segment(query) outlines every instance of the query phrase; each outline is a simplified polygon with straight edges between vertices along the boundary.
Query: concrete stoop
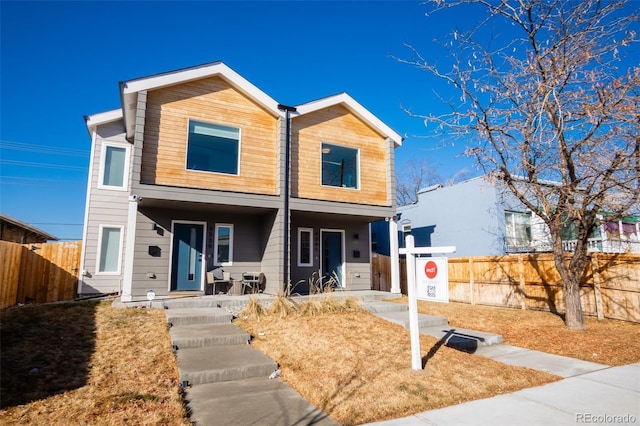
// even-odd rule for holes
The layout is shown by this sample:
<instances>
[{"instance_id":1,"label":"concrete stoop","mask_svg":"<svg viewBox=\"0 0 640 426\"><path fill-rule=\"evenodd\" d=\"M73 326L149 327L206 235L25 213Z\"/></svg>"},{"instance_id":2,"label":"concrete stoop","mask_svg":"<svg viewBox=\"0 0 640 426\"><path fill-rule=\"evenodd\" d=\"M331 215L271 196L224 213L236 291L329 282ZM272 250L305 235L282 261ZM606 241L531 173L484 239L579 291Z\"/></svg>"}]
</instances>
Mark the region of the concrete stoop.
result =
<instances>
[{"instance_id":1,"label":"concrete stoop","mask_svg":"<svg viewBox=\"0 0 640 426\"><path fill-rule=\"evenodd\" d=\"M502 336L495 334L449 326L447 318L422 314L418 314L418 321L420 333L430 335L437 338L447 346L467 352L474 353L480 347L502 344L503 340ZM372 302L365 302L364 307L370 312L382 318L408 329L410 321L409 318L408 306L392 302L378 301Z\"/></svg>"}]
</instances>

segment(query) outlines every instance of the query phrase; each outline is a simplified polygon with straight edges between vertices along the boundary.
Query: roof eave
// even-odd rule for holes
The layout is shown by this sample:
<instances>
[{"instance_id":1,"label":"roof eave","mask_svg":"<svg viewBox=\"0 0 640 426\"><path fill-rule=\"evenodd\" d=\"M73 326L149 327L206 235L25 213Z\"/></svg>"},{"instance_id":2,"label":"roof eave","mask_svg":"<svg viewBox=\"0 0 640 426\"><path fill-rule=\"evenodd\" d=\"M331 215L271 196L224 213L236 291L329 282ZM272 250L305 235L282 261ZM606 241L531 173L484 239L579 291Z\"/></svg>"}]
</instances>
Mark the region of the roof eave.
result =
<instances>
[{"instance_id":1,"label":"roof eave","mask_svg":"<svg viewBox=\"0 0 640 426\"><path fill-rule=\"evenodd\" d=\"M351 96L344 92L330 96L296 106L297 115L303 115L330 107L336 105L344 105L350 111L382 135L391 139L396 146L401 146L403 141L401 136L355 100Z\"/></svg>"}]
</instances>

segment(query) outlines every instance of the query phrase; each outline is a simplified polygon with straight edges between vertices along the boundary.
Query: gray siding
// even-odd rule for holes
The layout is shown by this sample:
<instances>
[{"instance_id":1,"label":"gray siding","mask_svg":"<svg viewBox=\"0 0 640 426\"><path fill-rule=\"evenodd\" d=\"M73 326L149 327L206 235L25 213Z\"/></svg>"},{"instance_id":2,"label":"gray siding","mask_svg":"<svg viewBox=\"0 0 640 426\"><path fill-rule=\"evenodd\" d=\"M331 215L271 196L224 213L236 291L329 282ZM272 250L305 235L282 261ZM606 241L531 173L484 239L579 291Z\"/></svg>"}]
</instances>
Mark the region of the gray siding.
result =
<instances>
[{"instance_id":1,"label":"gray siding","mask_svg":"<svg viewBox=\"0 0 640 426\"><path fill-rule=\"evenodd\" d=\"M504 255L504 213L498 202L498 192L494 186L482 178L476 178L450 186L420 193L417 204L399 207L397 212L401 215L400 224L407 219L411 221L412 231L417 246L456 246L457 251L448 257Z\"/></svg>"},{"instance_id":2,"label":"gray siding","mask_svg":"<svg viewBox=\"0 0 640 426\"><path fill-rule=\"evenodd\" d=\"M359 220L349 216L344 216L298 213L293 215L291 233L291 283L296 286L294 291L302 293L308 291L309 280L315 272L317 278L321 267L320 238L321 229L344 230L345 266L345 273L344 280L345 288L351 290L371 290L371 277L369 235L369 225L367 221ZM299 243L298 238L298 228L307 228L313 230L313 249L311 266L298 266L297 256Z\"/></svg>"},{"instance_id":3,"label":"gray siding","mask_svg":"<svg viewBox=\"0 0 640 426\"><path fill-rule=\"evenodd\" d=\"M86 226L87 230L83 246L84 258L83 268L86 274L81 277L80 294L108 293L120 291L121 287L122 273L118 275L105 275L97 273L99 234L100 225L114 225L123 227L122 242L123 240L122 255L124 259L129 191L105 189L98 188L98 184L101 166L100 161L104 144L109 142L124 145L129 145L125 138L124 127L122 121L117 121L97 127L93 157L89 160L93 163L92 173L89 177L88 185L87 222ZM121 261L121 273L124 268ZM128 179L128 185L130 185L132 180ZM130 175L130 169L126 172Z\"/></svg>"}]
</instances>

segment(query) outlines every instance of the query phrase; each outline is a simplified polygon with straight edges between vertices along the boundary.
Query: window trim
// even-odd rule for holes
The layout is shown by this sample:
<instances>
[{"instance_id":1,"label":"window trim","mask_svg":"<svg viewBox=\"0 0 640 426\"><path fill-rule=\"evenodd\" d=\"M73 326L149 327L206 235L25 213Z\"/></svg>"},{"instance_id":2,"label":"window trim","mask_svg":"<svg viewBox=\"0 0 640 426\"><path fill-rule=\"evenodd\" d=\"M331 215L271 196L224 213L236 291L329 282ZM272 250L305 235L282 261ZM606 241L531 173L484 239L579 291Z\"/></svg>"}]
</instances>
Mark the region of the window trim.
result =
<instances>
[{"instance_id":1,"label":"window trim","mask_svg":"<svg viewBox=\"0 0 640 426\"><path fill-rule=\"evenodd\" d=\"M128 191L130 156L131 145L111 142L103 142L101 149L100 159L100 163L97 188L102 189L113 190L120 191ZM104 177L106 169L106 155L108 148L116 148L125 149L125 158L123 168L123 182L122 186L117 186L104 184Z\"/></svg>"},{"instance_id":2,"label":"window trim","mask_svg":"<svg viewBox=\"0 0 640 426\"><path fill-rule=\"evenodd\" d=\"M324 141L322 141L320 145L320 183L323 188L337 188L347 190L361 191L361 149L358 147L343 145L338 144ZM327 185L323 184L323 155L324 145L329 145L341 148L351 149L356 151L356 186L354 187Z\"/></svg>"},{"instance_id":3,"label":"window trim","mask_svg":"<svg viewBox=\"0 0 640 426\"><path fill-rule=\"evenodd\" d=\"M100 224L99 226L98 235L96 259L95 270L96 275L121 275L122 265L123 242L124 240L124 226L120 225ZM101 271L100 268L102 253L102 246L104 235L104 229L118 229L120 233L118 245L118 250L117 259L118 259L116 271Z\"/></svg>"},{"instance_id":4,"label":"window trim","mask_svg":"<svg viewBox=\"0 0 640 426\"><path fill-rule=\"evenodd\" d=\"M211 121L188 118L187 123L186 142L184 162L185 171L197 173L211 173L226 176L241 176L241 168L242 128L238 126L230 125ZM237 141L238 147L237 164L236 162L237 174L216 171L200 170L188 168L189 140L190 133L189 129L192 122L207 125L218 126L236 129L238 130L238 139Z\"/></svg>"},{"instance_id":5,"label":"window trim","mask_svg":"<svg viewBox=\"0 0 640 426\"><path fill-rule=\"evenodd\" d=\"M213 258L213 262L214 266L233 266L233 251L234 229L234 225L227 223L216 223L214 229L214 238L213 245L214 243ZM218 253L219 243L218 245L219 229L222 227L228 227L230 231L229 234L229 257L228 261L224 262L218 262Z\"/></svg>"},{"instance_id":6,"label":"window trim","mask_svg":"<svg viewBox=\"0 0 640 426\"><path fill-rule=\"evenodd\" d=\"M507 246L522 247L526 247L516 244L518 239L516 225L515 218L517 214L520 217L527 216L529 220L525 227L529 230L527 245L525 246L530 246L533 244L534 240L532 232L532 222L531 224L532 212L522 212L511 210L504 210L505 222L505 234L506 238ZM509 225L511 225L514 235L508 235ZM507 220L507 215L511 215L511 221ZM508 244L509 240L513 242L513 244Z\"/></svg>"},{"instance_id":7,"label":"window trim","mask_svg":"<svg viewBox=\"0 0 640 426\"><path fill-rule=\"evenodd\" d=\"M299 227L298 230L297 253L297 267L311 267L314 265L313 252L313 229L311 228ZM301 258L302 256L302 246L301 242L303 233L308 233L310 237L309 240L309 263L303 263Z\"/></svg>"}]
</instances>

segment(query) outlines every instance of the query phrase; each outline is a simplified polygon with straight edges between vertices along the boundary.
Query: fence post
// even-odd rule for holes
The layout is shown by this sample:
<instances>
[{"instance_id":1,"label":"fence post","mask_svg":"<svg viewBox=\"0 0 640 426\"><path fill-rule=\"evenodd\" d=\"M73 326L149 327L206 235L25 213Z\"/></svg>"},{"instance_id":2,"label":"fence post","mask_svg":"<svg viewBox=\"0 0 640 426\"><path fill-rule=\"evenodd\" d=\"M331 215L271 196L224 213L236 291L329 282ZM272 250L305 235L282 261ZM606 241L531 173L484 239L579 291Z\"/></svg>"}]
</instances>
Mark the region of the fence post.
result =
<instances>
[{"instance_id":1,"label":"fence post","mask_svg":"<svg viewBox=\"0 0 640 426\"><path fill-rule=\"evenodd\" d=\"M601 287L601 279L599 271L599 265L597 253L594 252L591 259L592 272L593 276L594 292L596 307L596 311L598 320L603 320L604 318L603 304L602 300Z\"/></svg>"},{"instance_id":2,"label":"fence post","mask_svg":"<svg viewBox=\"0 0 640 426\"><path fill-rule=\"evenodd\" d=\"M525 283L525 271L523 257L522 255L518 256L519 268L519 286L521 301L521 309L526 311L526 302Z\"/></svg>"},{"instance_id":3,"label":"fence post","mask_svg":"<svg viewBox=\"0 0 640 426\"><path fill-rule=\"evenodd\" d=\"M475 294L474 283L474 270L473 259L471 256L469 259L469 273L470 295L470 303L471 305L475 305L475 299L474 292Z\"/></svg>"}]
</instances>

